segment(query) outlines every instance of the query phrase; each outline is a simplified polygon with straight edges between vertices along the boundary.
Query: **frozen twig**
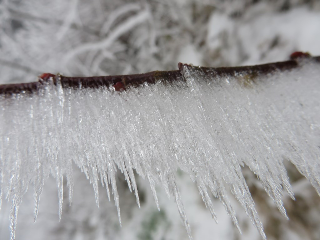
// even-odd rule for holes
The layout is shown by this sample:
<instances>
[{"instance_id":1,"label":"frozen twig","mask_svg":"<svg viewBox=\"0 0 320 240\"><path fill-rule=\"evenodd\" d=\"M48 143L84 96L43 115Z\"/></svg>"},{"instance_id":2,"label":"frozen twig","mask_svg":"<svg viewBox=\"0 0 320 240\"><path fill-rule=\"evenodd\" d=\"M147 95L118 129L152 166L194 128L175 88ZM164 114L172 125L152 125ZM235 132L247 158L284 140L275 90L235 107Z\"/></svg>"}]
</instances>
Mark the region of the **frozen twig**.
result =
<instances>
[{"instance_id":1,"label":"frozen twig","mask_svg":"<svg viewBox=\"0 0 320 240\"><path fill-rule=\"evenodd\" d=\"M141 8L139 4L131 3L120 7L114 11L109 15L107 20L103 25L101 28L100 32L100 36L104 36L109 32L112 25L119 17L128 13L128 12L140 10Z\"/></svg>"},{"instance_id":2,"label":"frozen twig","mask_svg":"<svg viewBox=\"0 0 320 240\"><path fill-rule=\"evenodd\" d=\"M90 50L99 50L108 49L116 40L118 38L122 35L126 33L131 29L136 26L146 21L150 14L147 10L145 10L131 17L124 22L110 33L110 35L104 39L98 42L94 43L87 43L80 46L71 51L66 55L65 60L66 64L72 58Z\"/></svg>"},{"instance_id":3,"label":"frozen twig","mask_svg":"<svg viewBox=\"0 0 320 240\"><path fill-rule=\"evenodd\" d=\"M78 0L74 0L70 3L71 5L70 10L65 19L62 26L57 34L57 39L61 40L68 31L72 24L74 20L77 16L77 12Z\"/></svg>"},{"instance_id":4,"label":"frozen twig","mask_svg":"<svg viewBox=\"0 0 320 240\"><path fill-rule=\"evenodd\" d=\"M136 87L144 83L150 83L152 84L159 81L170 82L175 81L184 80L182 73L183 69L183 66L197 68L205 73L214 71L217 76L227 75L228 76L233 76L237 74L246 73L251 74L252 76L268 74L277 71L284 71L299 67L299 61L298 61L303 53L298 52L298 57L293 54L291 56L291 60L280 62L271 63L259 65L235 67L221 67L217 68L201 67L195 67L191 65L180 63L178 65L180 70L166 71L156 71L140 74L125 75L105 76L83 77L68 77L60 75L49 74L49 73L40 75L38 82L34 82L17 84L10 84L0 85L0 95L4 95L9 96L13 94L24 93L22 92L31 93L35 92L46 85L43 83L52 81L53 85L59 83L64 88L97 88L102 86L109 87L113 87L117 91L122 90L130 86ZM309 59L320 64L320 56L310 57Z\"/></svg>"}]
</instances>

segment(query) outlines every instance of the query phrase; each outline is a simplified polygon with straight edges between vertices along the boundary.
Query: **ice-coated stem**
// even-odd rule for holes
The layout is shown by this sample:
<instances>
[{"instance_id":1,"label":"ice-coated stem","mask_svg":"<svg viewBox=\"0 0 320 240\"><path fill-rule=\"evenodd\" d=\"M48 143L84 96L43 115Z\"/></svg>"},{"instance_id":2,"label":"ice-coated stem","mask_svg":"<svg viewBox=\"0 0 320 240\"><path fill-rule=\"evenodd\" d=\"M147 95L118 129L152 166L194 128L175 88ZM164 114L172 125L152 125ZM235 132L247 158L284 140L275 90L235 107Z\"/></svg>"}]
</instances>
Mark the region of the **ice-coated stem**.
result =
<instances>
[{"instance_id":1,"label":"ice-coated stem","mask_svg":"<svg viewBox=\"0 0 320 240\"><path fill-rule=\"evenodd\" d=\"M61 85L64 88L73 88L77 89L86 88L112 87L117 91L121 91L125 89L129 86L137 87L142 84L149 83L153 84L158 81L169 82L184 80L183 73L182 75L183 66L191 67L191 65L180 63L178 64L179 70L165 71L156 71L140 74L106 76L80 77L69 77L47 73L41 75L38 82L23 83L17 84L10 84L0 85L0 95L9 96L13 94L26 93L34 93L45 86L45 83L51 81L56 85L58 77ZM246 73L254 75L265 75L277 71L284 71L299 67L299 60L304 59L308 59L315 62L320 63L320 56L312 57L307 53L296 52L290 55L291 60L280 62L271 63L259 65L234 67L221 67L217 68L205 67L198 67L205 75L213 72L218 76L234 76L237 74Z\"/></svg>"},{"instance_id":2,"label":"ice-coated stem","mask_svg":"<svg viewBox=\"0 0 320 240\"><path fill-rule=\"evenodd\" d=\"M221 201L239 230L241 222L237 220L229 195L233 195L242 207L262 237L266 237L245 177L241 171L245 165L253 172L265 191L283 215L287 217L282 198L285 192L294 199L293 192L283 160L287 160L295 165L300 173L306 177L320 196L319 129L320 57L312 57L306 53L296 52L289 61L252 66L220 68L200 67L179 63L177 71L156 71L143 74L97 77L68 77L46 73L41 75L38 82L20 84L0 85L0 176L0 194L12 204L10 213L11 237L15 237L18 210L23 196L32 185L35 189L35 218L38 214L39 200L46 180L51 176L56 179L59 199L59 217L61 217L65 186L69 188L71 199L74 185L73 168L74 163L82 171L93 186L97 205L99 206L99 179L106 188L109 200L112 194L117 210L120 224L120 195L117 189L117 173L123 173L130 191L134 191L139 206L138 185L135 179L136 174L149 181L157 207L162 206L157 196L157 185L161 184L165 192L176 202L179 214L191 240L191 230L176 177L178 169L187 174L196 184L205 205L215 218L213 196ZM115 91L125 90L119 94Z\"/></svg>"}]
</instances>

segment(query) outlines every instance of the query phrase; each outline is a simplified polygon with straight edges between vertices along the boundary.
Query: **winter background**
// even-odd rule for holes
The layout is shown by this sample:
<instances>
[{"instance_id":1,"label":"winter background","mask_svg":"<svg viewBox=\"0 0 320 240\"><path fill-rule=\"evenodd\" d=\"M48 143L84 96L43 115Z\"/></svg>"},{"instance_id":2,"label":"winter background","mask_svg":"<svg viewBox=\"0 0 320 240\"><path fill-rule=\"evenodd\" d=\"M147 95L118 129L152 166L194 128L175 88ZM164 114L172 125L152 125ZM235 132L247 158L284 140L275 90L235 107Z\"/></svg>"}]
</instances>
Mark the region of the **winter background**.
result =
<instances>
[{"instance_id":1,"label":"winter background","mask_svg":"<svg viewBox=\"0 0 320 240\"><path fill-rule=\"evenodd\" d=\"M122 74L141 73L156 70L170 70L177 69L177 63L181 62L204 66L232 66L254 64L286 60L291 53L297 50L307 51L314 55L320 55L320 2L316 0L242 1L181 1L118 1L100 0L86 1L82 0L62 1L33 0L25 1L1 0L0 8L0 82L6 83L35 81L37 76L43 72L62 73L67 76L117 75ZM122 220L122 228L119 224L117 213L113 200L109 201L102 185L99 197L100 207L96 207L94 190L84 174L74 167L74 180L73 201L71 207L68 202L68 191L65 186L62 218L59 223L58 196L55 179L48 179L42 194L37 222L33 221L34 198L32 190L24 196L19 212L16 239L188 239L188 235L173 199L168 199L161 187L157 188L161 212L157 209L148 182L137 177L141 208L137 206L134 194L130 193L123 175L119 174L117 178ZM253 173L246 168L242 170L262 221L268 239L320 239L320 199L315 190L291 163L286 162L286 167L295 196L296 202L288 196L282 197L289 221L281 215L274 203L270 200ZM219 200L212 202L217 215L218 225L212 218L201 199L196 186L184 172L178 172L178 183L194 239L261 239L259 233L250 221L237 201L233 202L242 232L241 236ZM0 215L0 239L10 239L9 218L10 204L4 199Z\"/></svg>"}]
</instances>

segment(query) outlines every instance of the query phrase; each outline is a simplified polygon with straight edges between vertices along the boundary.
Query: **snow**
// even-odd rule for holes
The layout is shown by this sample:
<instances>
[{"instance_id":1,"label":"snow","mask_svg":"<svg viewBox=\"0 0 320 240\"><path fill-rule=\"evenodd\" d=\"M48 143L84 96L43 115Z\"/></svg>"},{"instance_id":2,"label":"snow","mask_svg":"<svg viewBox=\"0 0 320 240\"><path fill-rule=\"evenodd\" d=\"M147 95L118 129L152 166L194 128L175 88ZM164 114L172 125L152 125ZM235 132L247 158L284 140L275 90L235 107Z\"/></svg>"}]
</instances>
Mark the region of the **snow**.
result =
<instances>
[{"instance_id":1,"label":"snow","mask_svg":"<svg viewBox=\"0 0 320 240\"><path fill-rule=\"evenodd\" d=\"M246 165L256 174L264 189L283 215L286 216L282 200L283 191L293 198L293 194L283 162L284 158L291 161L320 194L319 178L320 174L319 157L320 110L318 97L320 93L319 68L312 63L305 62L301 69L267 76L253 76L249 73L243 73L235 77L216 77L213 70L208 76L196 67L184 67L183 72L186 81L167 86L160 83L126 91L121 93L106 89L91 89L71 90L49 84L44 91L32 96L23 94L14 96L10 99L1 98L1 197L12 203L10 214L12 238L15 232L19 206L25 193L33 188L35 203L35 219L37 218L39 201L45 183L50 176L54 177L58 188L59 210L59 219L61 216L65 191L64 187L68 188L71 203L74 183L73 164L79 167L89 180L93 187L97 205L99 205L99 181L106 187L108 197L112 197L116 205L120 224L121 223L119 197L116 180L118 170L123 173L129 189L135 193L137 205L140 205L135 173L148 181L156 203L158 205L156 186L160 185L169 197L174 200L190 238L192 234L175 174L179 168L194 181L206 206L214 219L216 215L212 197L219 198L234 223L240 230L230 195L234 195L264 239L265 237L261 221L241 170Z\"/></svg>"},{"instance_id":2,"label":"snow","mask_svg":"<svg viewBox=\"0 0 320 240\"><path fill-rule=\"evenodd\" d=\"M269 12L269 14L265 13L265 8L263 5L258 8L256 8L254 13L251 16L244 20L245 24L242 25L238 30L244 51L254 53L242 64L257 64L261 58L261 54L267 55L264 60L266 62L273 60L281 61L281 59L276 59L279 55L279 48L288 55L296 50L307 51L311 52L316 55L320 54L320 48L318 44L316 44L316 39L319 35L318 29L318 25L320 22L320 15L316 12L311 12L306 8L297 8L285 14L281 15ZM261 14L259 18L252 21L253 16ZM273 43L276 45L274 49L270 49ZM249 38L252 41L244 41Z\"/></svg>"},{"instance_id":3,"label":"snow","mask_svg":"<svg viewBox=\"0 0 320 240\"><path fill-rule=\"evenodd\" d=\"M274 11L273 5L263 2L249 9L243 17L239 19L234 19L226 14L220 13L212 14L208 22L207 46L211 52L217 52L219 57L215 61L215 65L223 63L223 60L227 60L227 63L233 66L238 65L251 65L273 61L281 61L295 51L307 51L315 55L320 55L320 47L317 43L320 34L319 30L320 18L318 11L313 11L306 7L293 8L292 10L281 13ZM212 62L211 64L207 66L212 66Z\"/></svg>"}]
</instances>

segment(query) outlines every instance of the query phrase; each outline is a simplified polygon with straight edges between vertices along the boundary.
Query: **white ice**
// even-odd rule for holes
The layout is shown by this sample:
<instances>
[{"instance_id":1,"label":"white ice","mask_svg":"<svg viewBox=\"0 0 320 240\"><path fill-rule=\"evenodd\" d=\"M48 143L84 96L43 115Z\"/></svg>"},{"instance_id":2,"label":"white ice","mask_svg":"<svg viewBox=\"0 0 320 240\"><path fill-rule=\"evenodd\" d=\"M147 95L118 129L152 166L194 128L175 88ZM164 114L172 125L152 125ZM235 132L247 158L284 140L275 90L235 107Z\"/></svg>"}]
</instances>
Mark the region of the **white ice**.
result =
<instances>
[{"instance_id":1,"label":"white ice","mask_svg":"<svg viewBox=\"0 0 320 240\"><path fill-rule=\"evenodd\" d=\"M215 219L213 198L217 198L222 202L234 223L240 229L230 199L230 193L238 200L264 239L265 237L262 224L257 213L247 185L241 171L242 167L246 165L255 173L270 197L284 216L287 216L281 199L285 191L294 198L283 161L290 160L310 182L319 194L320 190L320 137L320 106L319 102L320 90L320 68L312 63L304 63L301 69L264 76L256 77L250 74L240 74L236 77L216 77L213 71L210 76L205 76L200 70L184 68L183 72L186 82L167 85L160 83L131 89L121 93L102 88L95 90L91 89L71 90L48 84L46 89L33 96L22 94L7 98L0 99L0 155L1 199L12 203L10 216L11 222L12 238L14 240L18 210L24 195L28 191L34 191L35 201L34 217L37 217L40 197L44 184L50 175L56 179L59 196L59 213L62 214L63 180L66 179L71 198L74 184L72 166L74 162L88 178L94 189L97 204L99 204L98 182L102 182L115 202L121 224L120 210L116 182L116 172L121 171L124 175L130 189L136 196L136 201L139 206L139 198L135 176L135 172L149 183L156 203L159 208L156 190L157 185L162 186L169 197L174 199L190 238L192 235L176 181L176 173L179 168L188 174L195 183L207 208Z\"/></svg>"}]
</instances>

